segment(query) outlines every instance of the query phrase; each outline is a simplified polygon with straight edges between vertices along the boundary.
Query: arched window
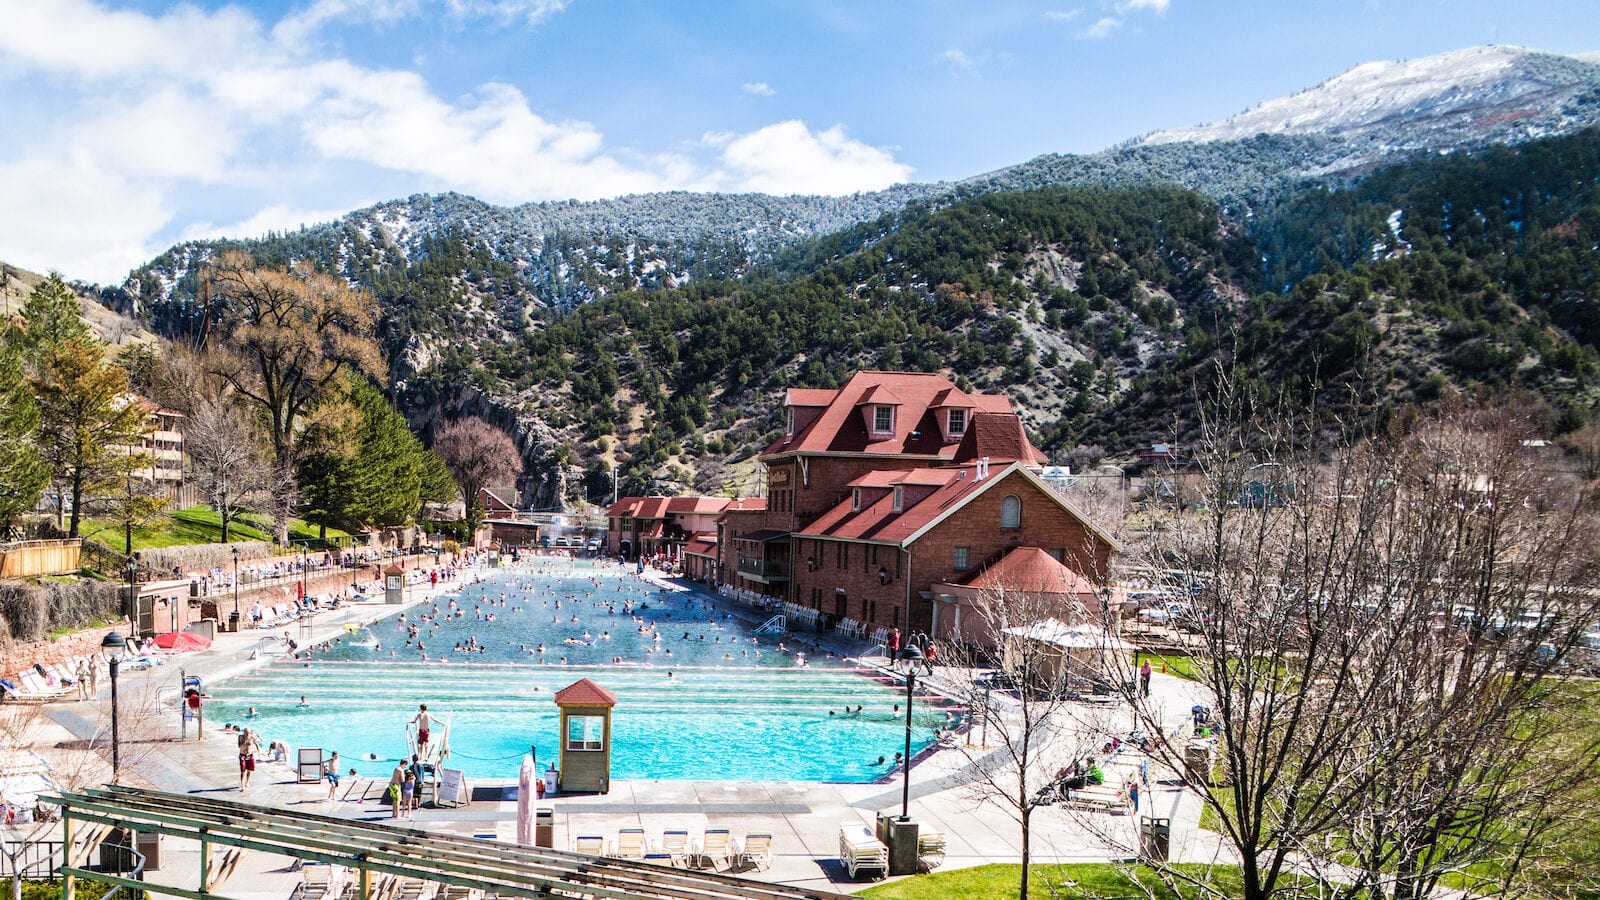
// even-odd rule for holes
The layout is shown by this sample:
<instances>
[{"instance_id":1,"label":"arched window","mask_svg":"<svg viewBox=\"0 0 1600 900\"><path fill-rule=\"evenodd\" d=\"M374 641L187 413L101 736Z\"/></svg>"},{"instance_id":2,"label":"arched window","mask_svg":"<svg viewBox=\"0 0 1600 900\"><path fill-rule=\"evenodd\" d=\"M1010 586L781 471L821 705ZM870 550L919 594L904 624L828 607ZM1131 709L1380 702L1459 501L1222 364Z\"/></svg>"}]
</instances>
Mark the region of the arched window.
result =
<instances>
[{"instance_id":1,"label":"arched window","mask_svg":"<svg viewBox=\"0 0 1600 900\"><path fill-rule=\"evenodd\" d=\"M1011 529L1020 528L1021 512L1021 500L1015 495L1007 495L1002 502L1000 524L1002 528Z\"/></svg>"}]
</instances>

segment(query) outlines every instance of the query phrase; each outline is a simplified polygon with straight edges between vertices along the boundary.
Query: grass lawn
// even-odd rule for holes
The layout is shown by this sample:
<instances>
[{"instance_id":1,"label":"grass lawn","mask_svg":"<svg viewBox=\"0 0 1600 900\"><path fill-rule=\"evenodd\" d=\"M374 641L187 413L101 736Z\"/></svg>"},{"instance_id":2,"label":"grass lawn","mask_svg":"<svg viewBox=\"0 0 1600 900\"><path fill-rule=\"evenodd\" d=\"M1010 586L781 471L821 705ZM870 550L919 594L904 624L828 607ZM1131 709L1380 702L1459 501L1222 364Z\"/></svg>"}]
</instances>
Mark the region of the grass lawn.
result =
<instances>
[{"instance_id":1,"label":"grass lawn","mask_svg":"<svg viewBox=\"0 0 1600 900\"><path fill-rule=\"evenodd\" d=\"M1136 670L1145 660L1149 660L1154 670L1158 672L1162 671L1164 666L1167 674L1193 681L1199 681L1200 677L1193 657L1179 654L1165 655L1141 651L1137 653L1134 664Z\"/></svg>"},{"instance_id":2,"label":"grass lawn","mask_svg":"<svg viewBox=\"0 0 1600 900\"><path fill-rule=\"evenodd\" d=\"M206 506L195 506L172 512L163 520L150 527L133 530L134 550L183 545L221 542L221 520L219 515ZM272 541L271 519L252 515L230 522L229 541ZM90 519L81 525L81 535L104 543L121 552L125 544L122 524L112 521ZM291 519L289 533L291 542L319 540L320 529L299 519ZM331 528L326 533L330 545L347 536L346 532Z\"/></svg>"},{"instance_id":3,"label":"grass lawn","mask_svg":"<svg viewBox=\"0 0 1600 900\"><path fill-rule=\"evenodd\" d=\"M1030 872L1030 897L1108 898L1142 898L1152 895L1158 899L1176 900L1179 896L1163 886L1152 871L1142 866L1105 863L1086 863L1062 865L1034 865ZM857 895L875 900L1011 900L1018 897L1019 864L993 864L912 877L859 891ZM1239 881L1236 867L1212 867L1212 877L1220 890L1233 895ZM1183 868L1198 874L1207 867L1184 864Z\"/></svg>"}]
</instances>

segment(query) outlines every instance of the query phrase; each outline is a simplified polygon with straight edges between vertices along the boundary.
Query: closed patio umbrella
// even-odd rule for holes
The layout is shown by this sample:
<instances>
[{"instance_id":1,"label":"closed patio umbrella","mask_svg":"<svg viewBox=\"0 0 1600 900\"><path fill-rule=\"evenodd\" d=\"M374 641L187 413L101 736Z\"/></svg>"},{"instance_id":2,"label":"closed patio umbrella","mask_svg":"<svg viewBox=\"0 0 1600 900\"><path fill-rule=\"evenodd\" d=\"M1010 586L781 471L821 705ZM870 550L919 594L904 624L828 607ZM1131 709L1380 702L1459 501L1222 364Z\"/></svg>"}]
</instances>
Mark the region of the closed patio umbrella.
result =
<instances>
[{"instance_id":1,"label":"closed patio umbrella","mask_svg":"<svg viewBox=\"0 0 1600 900\"><path fill-rule=\"evenodd\" d=\"M519 786L517 800L516 839L518 844L524 846L533 846L533 833L535 763L530 754L524 754L519 775Z\"/></svg>"}]
</instances>

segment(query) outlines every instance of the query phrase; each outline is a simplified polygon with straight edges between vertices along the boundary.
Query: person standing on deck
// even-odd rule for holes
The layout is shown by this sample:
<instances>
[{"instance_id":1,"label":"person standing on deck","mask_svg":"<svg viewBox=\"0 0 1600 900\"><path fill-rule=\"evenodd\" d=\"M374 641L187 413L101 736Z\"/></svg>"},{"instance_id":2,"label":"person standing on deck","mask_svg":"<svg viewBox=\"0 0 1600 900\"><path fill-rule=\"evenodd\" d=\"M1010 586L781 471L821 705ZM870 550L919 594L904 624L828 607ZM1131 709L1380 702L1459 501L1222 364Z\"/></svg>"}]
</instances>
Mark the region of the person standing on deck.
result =
<instances>
[{"instance_id":1,"label":"person standing on deck","mask_svg":"<svg viewBox=\"0 0 1600 900\"><path fill-rule=\"evenodd\" d=\"M419 704L419 712L410 723L417 725L417 747L419 755L425 756L430 736L432 720L427 710L426 704Z\"/></svg>"}]
</instances>

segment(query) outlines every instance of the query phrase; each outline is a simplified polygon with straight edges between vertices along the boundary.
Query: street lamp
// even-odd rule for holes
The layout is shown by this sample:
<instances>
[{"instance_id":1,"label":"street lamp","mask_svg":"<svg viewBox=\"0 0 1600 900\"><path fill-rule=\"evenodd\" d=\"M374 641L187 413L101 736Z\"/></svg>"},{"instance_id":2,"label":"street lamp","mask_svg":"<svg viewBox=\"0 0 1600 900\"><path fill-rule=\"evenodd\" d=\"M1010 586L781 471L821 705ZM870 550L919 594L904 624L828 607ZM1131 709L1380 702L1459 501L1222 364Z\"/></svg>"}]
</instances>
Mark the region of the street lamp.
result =
<instances>
[{"instance_id":1,"label":"street lamp","mask_svg":"<svg viewBox=\"0 0 1600 900\"><path fill-rule=\"evenodd\" d=\"M114 630L109 632L103 637L101 648L109 657L109 670L111 689L112 760L113 770L111 782L115 784L118 780L120 768L118 722L118 680L120 659L127 643L120 633Z\"/></svg>"},{"instance_id":2,"label":"street lamp","mask_svg":"<svg viewBox=\"0 0 1600 900\"><path fill-rule=\"evenodd\" d=\"M905 664L906 674L906 709L903 799L900 821L905 822L909 821L909 793L911 760L912 728L912 712L915 684L915 667L922 662L924 657L919 647L909 642L899 653L899 660Z\"/></svg>"},{"instance_id":3,"label":"street lamp","mask_svg":"<svg viewBox=\"0 0 1600 900\"><path fill-rule=\"evenodd\" d=\"M233 611L231 619L232 630L237 631L240 616L239 603L239 568L240 552L238 546L232 546L233 570L232 588L233 598Z\"/></svg>"},{"instance_id":4,"label":"street lamp","mask_svg":"<svg viewBox=\"0 0 1600 900\"><path fill-rule=\"evenodd\" d=\"M128 579L128 602L130 625L130 637L137 637L138 598L136 591L136 573L141 556L140 552L136 551L127 559Z\"/></svg>"}]
</instances>

